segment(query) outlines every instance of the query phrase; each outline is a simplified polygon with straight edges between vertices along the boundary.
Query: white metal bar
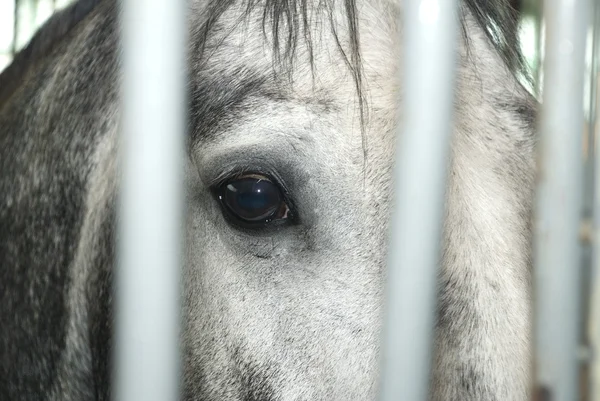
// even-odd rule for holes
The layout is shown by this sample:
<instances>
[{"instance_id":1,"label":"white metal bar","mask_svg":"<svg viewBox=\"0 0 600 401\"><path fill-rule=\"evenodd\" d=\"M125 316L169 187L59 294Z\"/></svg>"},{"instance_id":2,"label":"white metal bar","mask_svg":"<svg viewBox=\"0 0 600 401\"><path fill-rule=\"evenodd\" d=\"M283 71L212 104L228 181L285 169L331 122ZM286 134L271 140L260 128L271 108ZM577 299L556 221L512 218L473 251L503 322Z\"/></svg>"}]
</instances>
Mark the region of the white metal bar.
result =
<instances>
[{"instance_id":1,"label":"white metal bar","mask_svg":"<svg viewBox=\"0 0 600 401\"><path fill-rule=\"evenodd\" d=\"M589 315L587 325L589 344L591 351L589 392L588 401L600 401L600 156L600 142L598 139L598 123L596 118L594 133L595 156L594 161L594 187L594 216L593 256L593 262L590 277L590 292ZM598 85L597 75L592 85Z\"/></svg>"},{"instance_id":2,"label":"white metal bar","mask_svg":"<svg viewBox=\"0 0 600 401\"><path fill-rule=\"evenodd\" d=\"M591 240L592 244L592 261L589 273L588 314L585 327L588 341L590 361L589 372L588 401L600 401L600 273L600 157L600 144L598 140L598 124L599 106L598 97L600 81L598 75L600 71L599 67L600 33L600 1L593 1L593 9L592 30L593 34L591 63L589 125L588 146L592 169L592 199L593 227ZM589 170L589 161L587 166Z\"/></svg>"},{"instance_id":3,"label":"white metal bar","mask_svg":"<svg viewBox=\"0 0 600 401\"><path fill-rule=\"evenodd\" d=\"M26 46L35 32L36 26L35 22L37 11L37 0L19 0L15 2L16 12L15 35L13 53L16 53Z\"/></svg>"},{"instance_id":4,"label":"white metal bar","mask_svg":"<svg viewBox=\"0 0 600 401\"><path fill-rule=\"evenodd\" d=\"M591 351L589 390L588 401L600 401L600 156L600 143L598 136L599 129L598 120L600 104L598 97L600 82L599 78L600 70L599 66L600 34L600 2L594 0L593 37L591 79L590 86L591 90L590 99L590 151L593 155L594 178L593 212L593 223L594 227L592 240L593 244L593 255L590 275L589 308L589 314L586 327Z\"/></svg>"},{"instance_id":5,"label":"white metal bar","mask_svg":"<svg viewBox=\"0 0 600 401\"><path fill-rule=\"evenodd\" d=\"M179 395L179 309L181 228L183 197L183 172L185 109L184 97L186 38L185 1L169 0L126 0L122 3L123 60L124 71L123 92L123 137L122 148L123 178L121 190L119 263L116 285L116 345L115 396L118 401L154 401L177 400Z\"/></svg>"},{"instance_id":6,"label":"white metal bar","mask_svg":"<svg viewBox=\"0 0 600 401\"><path fill-rule=\"evenodd\" d=\"M16 30L15 26L16 14L15 2L12 0L8 1L0 1L0 54L11 54L16 34L15 35Z\"/></svg>"},{"instance_id":7,"label":"white metal bar","mask_svg":"<svg viewBox=\"0 0 600 401\"><path fill-rule=\"evenodd\" d=\"M584 126L583 103L585 44L590 11L588 0L547 0L544 5L544 16L546 28L543 102L540 124L540 145L535 233L534 269L535 303L535 390L540 399L556 401L578 401L578 349L580 329L580 300L579 296L581 247L578 238L581 217L583 168L582 155L582 139Z\"/></svg>"},{"instance_id":8,"label":"white metal bar","mask_svg":"<svg viewBox=\"0 0 600 401\"><path fill-rule=\"evenodd\" d=\"M13 31L11 51L13 58L17 51L17 42L19 38L19 29L20 7L19 0L14 0L14 8Z\"/></svg>"},{"instance_id":9,"label":"white metal bar","mask_svg":"<svg viewBox=\"0 0 600 401\"><path fill-rule=\"evenodd\" d=\"M404 61L403 70L403 126L399 132L395 171L395 209L392 216L388 262L386 315L382 355L383 367L380 397L381 401L425 401L428 397L428 393L436 302L436 282L439 260L447 164L452 126L456 41L458 17L456 0L412 0L403 2Z\"/></svg>"}]
</instances>

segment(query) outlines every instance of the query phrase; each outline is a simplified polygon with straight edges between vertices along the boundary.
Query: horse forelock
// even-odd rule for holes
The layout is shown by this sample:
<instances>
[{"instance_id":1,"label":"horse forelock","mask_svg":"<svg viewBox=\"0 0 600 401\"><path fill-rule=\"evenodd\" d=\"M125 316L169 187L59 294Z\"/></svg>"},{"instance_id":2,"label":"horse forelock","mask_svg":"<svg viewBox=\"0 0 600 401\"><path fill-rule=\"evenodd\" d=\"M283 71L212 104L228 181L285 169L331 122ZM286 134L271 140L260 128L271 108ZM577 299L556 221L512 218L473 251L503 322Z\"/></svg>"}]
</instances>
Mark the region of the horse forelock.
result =
<instances>
[{"instance_id":1,"label":"horse forelock","mask_svg":"<svg viewBox=\"0 0 600 401\"><path fill-rule=\"evenodd\" d=\"M334 0L241 0L247 17L260 6L263 17L263 34L271 36L274 58L274 62L288 72L294 65L298 40L303 39L307 45L311 67L314 58L313 47L313 26L319 22L311 18L315 10L325 10L330 19L330 28L339 49L354 78L362 120L366 111L364 91L362 80L362 69L359 30L358 6L356 0L344 0L343 5L347 27L347 38L348 48L343 47L333 15L336 5ZM4 103L25 79L30 67L50 53L60 41L92 11L103 0L79 0L53 15L36 33L25 48L18 52L9 66L0 73L0 106ZM508 67L514 72L518 72L529 78L519 46L517 31L518 15L507 0L482 1L478 0L464 0L464 5L482 28ZM199 55L204 53L206 42L221 15L234 4L241 5L239 0L210 0L205 9L204 22L196 46ZM464 39L468 41L468 36L463 28Z\"/></svg>"},{"instance_id":2,"label":"horse forelock","mask_svg":"<svg viewBox=\"0 0 600 401\"><path fill-rule=\"evenodd\" d=\"M259 6L263 17L263 33L271 37L275 62L288 68L293 68L299 38L303 39L307 46L311 65L314 57L314 28L321 23L315 18L319 11L325 11L330 19L330 28L346 63L355 75L356 83L360 87L362 71L359 30L359 9L360 3L355 0L344 0L342 7L337 6L334 0L211 0L206 7L202 31L196 49L200 55L204 53L207 40L222 14L234 5L245 8L244 16L249 17ZM523 60L518 41L518 13L507 0L484 1L480 0L463 0L462 24L467 25L464 18L467 9L484 31L509 68L514 71L524 68ZM346 17L348 49L343 46L333 15L341 7ZM391 0L393 4L399 0ZM463 35L467 35L463 28Z\"/></svg>"}]
</instances>

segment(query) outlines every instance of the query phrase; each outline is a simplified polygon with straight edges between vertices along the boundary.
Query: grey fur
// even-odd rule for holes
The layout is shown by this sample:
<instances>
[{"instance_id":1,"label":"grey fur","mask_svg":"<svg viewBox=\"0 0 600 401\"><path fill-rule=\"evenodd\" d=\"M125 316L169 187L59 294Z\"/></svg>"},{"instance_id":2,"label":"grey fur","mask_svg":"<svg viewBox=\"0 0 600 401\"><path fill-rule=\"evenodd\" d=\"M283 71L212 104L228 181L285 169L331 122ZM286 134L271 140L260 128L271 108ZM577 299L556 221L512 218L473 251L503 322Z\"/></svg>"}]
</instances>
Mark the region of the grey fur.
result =
<instances>
[{"instance_id":1,"label":"grey fur","mask_svg":"<svg viewBox=\"0 0 600 401\"><path fill-rule=\"evenodd\" d=\"M289 63L273 63L279 49L271 45L276 30L263 30L264 8L233 2L190 1L190 138L186 180L189 195L184 294L184 395L187 400L363 400L376 398L381 308L395 128L399 118L400 4L391 0L356 1L356 32L349 31L348 7L313 7L327 2L307 2L307 30L296 43ZM117 12L114 0L103 0L44 54L29 61L17 87L0 100L0 400L104 400L109 398L115 207L119 175L116 154L119 112L118 101ZM432 396L432 400L528 400L530 369L530 214L534 174L533 99L514 78L510 53L491 42L471 1L463 10L454 137L448 187ZM227 223L210 189L228 170L247 169L271 172L286 184L298 213L298 224L258 234L239 231ZM353 33L361 46L352 50ZM208 12L216 5L223 7L217 14ZM350 55L359 50L359 65Z\"/></svg>"}]
</instances>

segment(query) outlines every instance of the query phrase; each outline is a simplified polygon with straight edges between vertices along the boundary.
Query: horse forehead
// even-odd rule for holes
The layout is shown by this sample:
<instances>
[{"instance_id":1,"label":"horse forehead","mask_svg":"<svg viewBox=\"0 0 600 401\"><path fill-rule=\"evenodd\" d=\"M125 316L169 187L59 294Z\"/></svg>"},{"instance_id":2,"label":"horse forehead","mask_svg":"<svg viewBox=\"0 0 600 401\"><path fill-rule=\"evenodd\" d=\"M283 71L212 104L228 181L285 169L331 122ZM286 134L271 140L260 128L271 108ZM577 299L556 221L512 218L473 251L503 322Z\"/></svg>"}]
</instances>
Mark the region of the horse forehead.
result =
<instances>
[{"instance_id":1,"label":"horse forehead","mask_svg":"<svg viewBox=\"0 0 600 401\"><path fill-rule=\"evenodd\" d=\"M393 158L395 124L397 120L398 65L399 55L397 18L398 10L394 3L386 1L357 2L357 11L365 101L365 122L361 121L355 82L335 40L331 35L330 27L317 24L320 31L313 31L313 66L307 59L308 46L304 38L298 39L295 60L289 64L293 70L290 82L285 76L269 89L282 92L295 100L320 98L323 104L332 104L339 121L335 129L322 131L314 140L322 147L329 148L327 143L334 145L337 153L357 168L368 175L375 173L376 177L366 177L368 182L379 187L389 178L387 172ZM243 1L233 5L221 15L213 33L206 40L205 53L201 65L194 73L198 82L226 80L239 86L251 79L273 80L274 62L276 58L270 39L263 29L262 10L259 6L254 15L248 15ZM339 7L336 1L336 29L341 40L347 44L348 32L343 7ZM253 114L262 121L271 120L276 117L270 115L258 116L261 112L257 109ZM241 135L235 142L242 143L247 139ZM292 105L297 108L299 101Z\"/></svg>"}]
</instances>

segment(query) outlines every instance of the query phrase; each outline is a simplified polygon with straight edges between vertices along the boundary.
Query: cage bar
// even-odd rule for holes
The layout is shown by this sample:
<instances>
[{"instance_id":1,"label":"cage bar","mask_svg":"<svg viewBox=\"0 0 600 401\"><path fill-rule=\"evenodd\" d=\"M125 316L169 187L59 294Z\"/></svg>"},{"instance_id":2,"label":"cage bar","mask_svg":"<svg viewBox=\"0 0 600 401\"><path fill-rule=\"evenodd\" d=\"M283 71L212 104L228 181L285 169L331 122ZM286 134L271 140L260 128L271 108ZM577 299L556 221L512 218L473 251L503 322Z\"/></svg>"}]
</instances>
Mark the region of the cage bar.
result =
<instances>
[{"instance_id":1,"label":"cage bar","mask_svg":"<svg viewBox=\"0 0 600 401\"><path fill-rule=\"evenodd\" d=\"M116 273L116 309L115 395L117 400L128 401L177 400L179 393L179 327L180 257L183 196L183 171L185 108L184 104L186 37L185 2L169 0L148 0L142 1L124 0L122 4L123 49L123 117L122 158L123 176L121 189L119 231L120 236L118 266Z\"/></svg>"},{"instance_id":2,"label":"cage bar","mask_svg":"<svg viewBox=\"0 0 600 401\"><path fill-rule=\"evenodd\" d=\"M540 140L538 166L538 185L536 209L534 260L534 290L535 331L534 340L535 362L535 392L539 399L547 399L555 401L578 401L578 348L580 336L580 300L579 296L581 247L578 236L582 209L583 177L582 140L584 127L583 100L586 32L590 13L589 2L585 0L547 0L544 5L544 16L546 28L543 103L539 128Z\"/></svg>"},{"instance_id":3,"label":"cage bar","mask_svg":"<svg viewBox=\"0 0 600 401\"><path fill-rule=\"evenodd\" d=\"M403 2L403 53L410 56L404 57L402 84L404 91L402 108L403 124L398 135L395 170L395 209L392 214L388 262L386 302L382 359L383 366L380 401L402 400L407 401L427 400L433 340L433 330L436 306L436 282L439 260L446 175L452 126L456 42L458 19L456 0L412 0Z\"/></svg>"},{"instance_id":4,"label":"cage bar","mask_svg":"<svg viewBox=\"0 0 600 401\"><path fill-rule=\"evenodd\" d=\"M589 180L586 184L586 201L591 199L592 209L592 234L590 239L592 247L592 262L587 275L583 281L589 283L587 295L584 325L586 343L588 347L589 365L587 370L589 377L584 390L588 392L586 400L593 401L600 401L600 359L598 353L600 349L600 238L598 234L600 229L600 161L598 157L600 150L600 144L598 140L598 122L599 108L598 95L600 82L599 78L600 22L600 2L593 1L593 18L591 22L593 38L591 47L592 51L590 81L590 99L588 133L589 160L585 167ZM587 192L593 193L590 197Z\"/></svg>"},{"instance_id":5,"label":"cage bar","mask_svg":"<svg viewBox=\"0 0 600 401\"><path fill-rule=\"evenodd\" d=\"M592 65L591 71L590 120L589 128L591 145L593 156L593 231L592 241L593 247L592 264L589 277L589 299L588 316L585 327L590 351L589 381L587 389L589 393L587 400L592 401L600 401L600 267L600 157L600 142L598 138L598 120L600 104L598 97L600 82L599 78L600 70L599 66L600 48L600 2L595 1L593 6L594 10L593 26Z\"/></svg>"}]
</instances>

